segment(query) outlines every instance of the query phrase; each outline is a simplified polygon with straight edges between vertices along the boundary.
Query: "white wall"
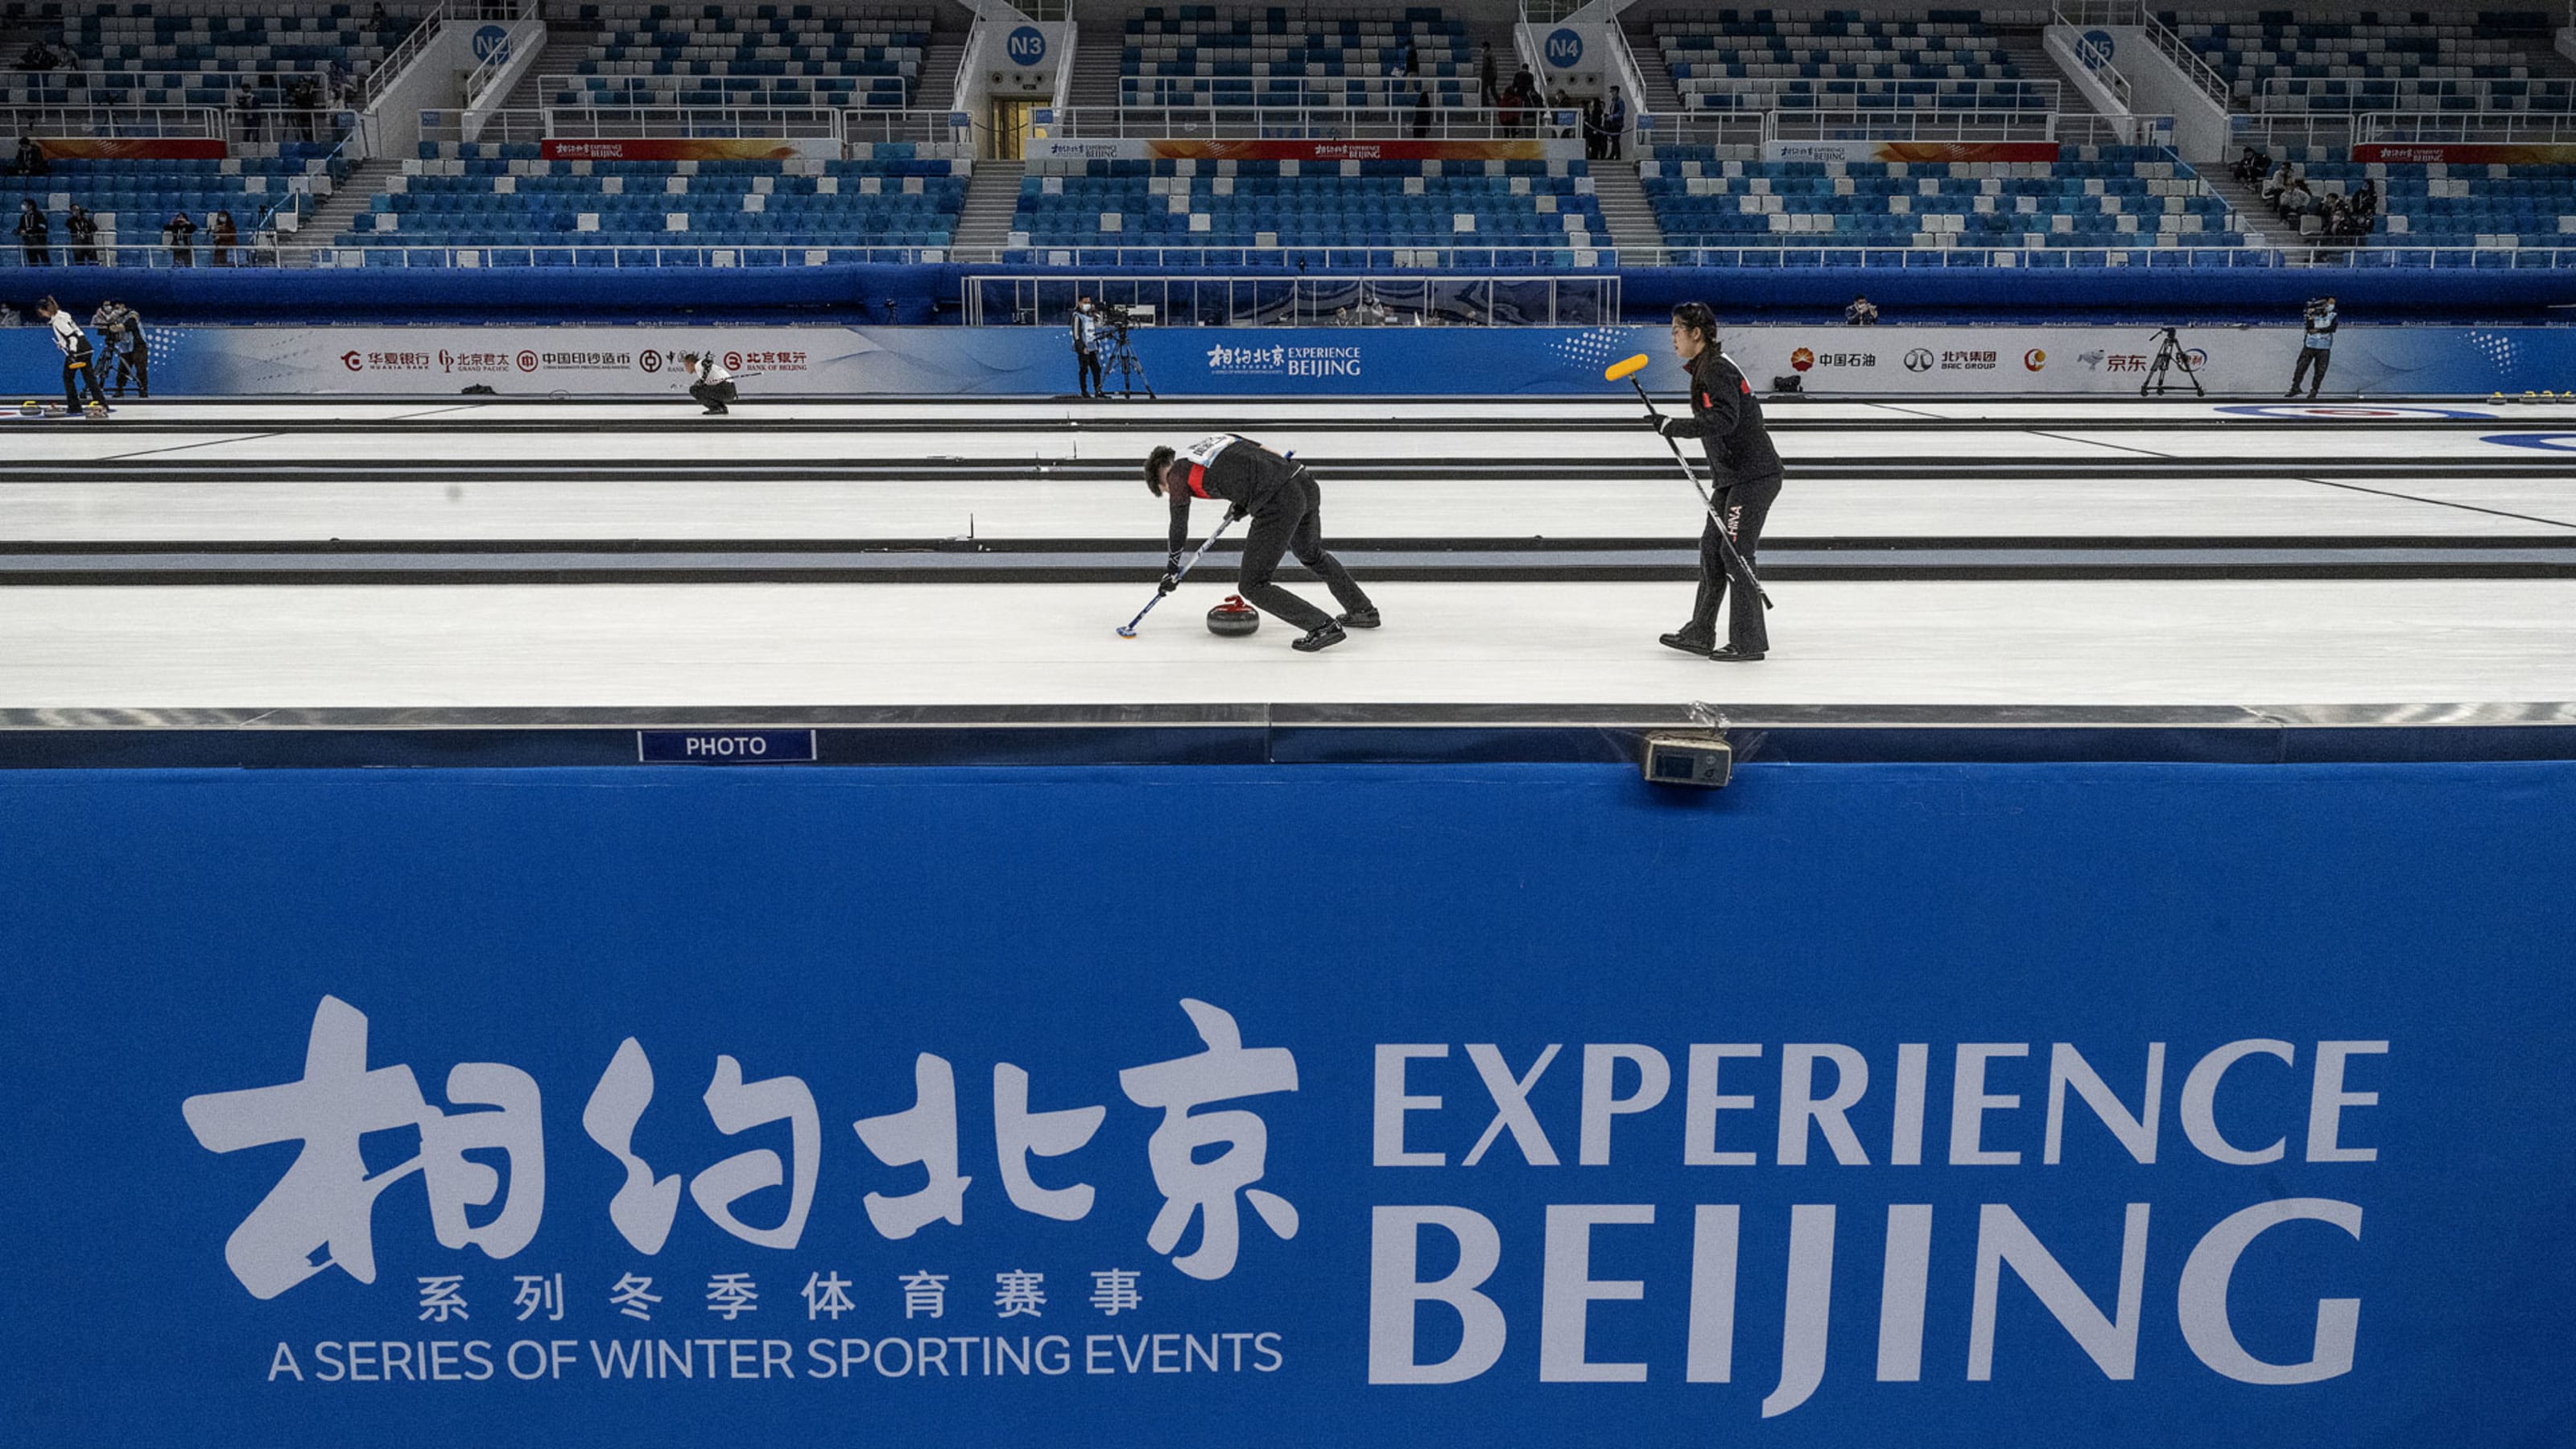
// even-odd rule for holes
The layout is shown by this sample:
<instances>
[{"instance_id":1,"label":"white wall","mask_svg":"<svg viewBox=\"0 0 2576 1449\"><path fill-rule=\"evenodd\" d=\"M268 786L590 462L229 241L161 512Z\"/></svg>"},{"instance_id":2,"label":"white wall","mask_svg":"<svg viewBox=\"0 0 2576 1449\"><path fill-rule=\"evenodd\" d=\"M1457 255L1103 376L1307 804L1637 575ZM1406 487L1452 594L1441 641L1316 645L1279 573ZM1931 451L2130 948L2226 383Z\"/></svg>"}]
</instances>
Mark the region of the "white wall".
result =
<instances>
[{"instance_id":1,"label":"white wall","mask_svg":"<svg viewBox=\"0 0 2576 1449\"><path fill-rule=\"evenodd\" d=\"M2141 26L2049 26L2047 38L2053 55L2061 44L2071 55L2078 40L2087 35L2109 39L2112 62L2131 82L2130 109L2138 114L2163 114L2175 117L2175 147L2186 161L2197 163L2223 159L2232 138L2228 113L2152 43Z\"/></svg>"}]
</instances>

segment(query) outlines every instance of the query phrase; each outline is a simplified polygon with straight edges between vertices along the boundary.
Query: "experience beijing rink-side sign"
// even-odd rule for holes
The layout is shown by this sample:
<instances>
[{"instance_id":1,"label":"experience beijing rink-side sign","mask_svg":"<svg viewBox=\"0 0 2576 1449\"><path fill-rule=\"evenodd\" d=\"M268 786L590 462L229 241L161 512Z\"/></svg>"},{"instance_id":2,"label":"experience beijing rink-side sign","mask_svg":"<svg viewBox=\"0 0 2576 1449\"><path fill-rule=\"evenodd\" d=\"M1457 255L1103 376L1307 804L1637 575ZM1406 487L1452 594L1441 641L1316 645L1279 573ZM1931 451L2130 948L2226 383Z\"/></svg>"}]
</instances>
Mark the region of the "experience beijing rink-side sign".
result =
<instances>
[{"instance_id":1,"label":"experience beijing rink-side sign","mask_svg":"<svg viewBox=\"0 0 2576 1449\"><path fill-rule=\"evenodd\" d=\"M1707 802L1654 799L1623 769L1309 766L1267 770L10 771L0 776L9 1008L0 1025L14 1256L0 1283L0 1443L70 1445L1721 1443L2112 1446L2551 1442L2532 1426L2565 1421L2569 1042L2567 767L1773 766ZM1251 817L1286 859L1372 861L1384 874L1314 913L1253 870L1147 885L1138 841L1212 839ZM1764 890L1707 890L1719 860Z\"/></svg>"}]
</instances>

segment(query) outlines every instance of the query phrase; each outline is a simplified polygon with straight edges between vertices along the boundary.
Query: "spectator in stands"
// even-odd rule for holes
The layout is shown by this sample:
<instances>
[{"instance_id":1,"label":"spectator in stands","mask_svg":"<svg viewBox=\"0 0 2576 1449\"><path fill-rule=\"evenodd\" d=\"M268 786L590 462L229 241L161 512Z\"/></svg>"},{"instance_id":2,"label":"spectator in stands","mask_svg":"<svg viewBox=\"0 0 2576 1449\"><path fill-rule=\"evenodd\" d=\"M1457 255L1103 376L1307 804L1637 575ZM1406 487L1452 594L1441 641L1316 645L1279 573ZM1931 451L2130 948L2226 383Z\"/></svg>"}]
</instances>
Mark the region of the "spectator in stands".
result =
<instances>
[{"instance_id":1,"label":"spectator in stands","mask_svg":"<svg viewBox=\"0 0 2576 1449\"><path fill-rule=\"evenodd\" d=\"M1610 90L1603 118L1605 135L1606 159L1617 160L1622 158L1624 135L1628 122L1628 105L1621 88L1614 84Z\"/></svg>"},{"instance_id":2,"label":"spectator in stands","mask_svg":"<svg viewBox=\"0 0 2576 1449\"><path fill-rule=\"evenodd\" d=\"M320 86L310 75L298 79L289 95L289 104L295 110L303 140L309 144L316 139L318 117L322 102Z\"/></svg>"},{"instance_id":3,"label":"spectator in stands","mask_svg":"<svg viewBox=\"0 0 2576 1449\"><path fill-rule=\"evenodd\" d=\"M1393 74L1400 77L1411 77L1418 75L1418 50L1413 40L1408 36L1405 41Z\"/></svg>"},{"instance_id":4,"label":"spectator in stands","mask_svg":"<svg viewBox=\"0 0 2576 1449\"><path fill-rule=\"evenodd\" d=\"M40 39L30 44L22 54L19 68L27 72L40 74L52 71L60 62L60 58Z\"/></svg>"},{"instance_id":5,"label":"spectator in stands","mask_svg":"<svg viewBox=\"0 0 2576 1449\"><path fill-rule=\"evenodd\" d=\"M30 266L50 266L50 220L32 197L22 201L22 210L15 229L22 246L24 264Z\"/></svg>"},{"instance_id":6,"label":"spectator in stands","mask_svg":"<svg viewBox=\"0 0 2576 1449\"><path fill-rule=\"evenodd\" d=\"M264 140L264 125L258 93L246 78L234 93L233 106L238 118L238 125L244 140L254 142Z\"/></svg>"},{"instance_id":7,"label":"spectator in stands","mask_svg":"<svg viewBox=\"0 0 2576 1449\"><path fill-rule=\"evenodd\" d=\"M1846 324L1853 326L1875 326L1879 319L1879 309L1864 296L1857 296L1846 309Z\"/></svg>"},{"instance_id":8,"label":"spectator in stands","mask_svg":"<svg viewBox=\"0 0 2576 1449\"><path fill-rule=\"evenodd\" d=\"M2265 174L2260 190L2261 197L2265 203L2278 208L2280 196L2288 189L2290 169L2286 162Z\"/></svg>"},{"instance_id":9,"label":"spectator in stands","mask_svg":"<svg viewBox=\"0 0 2576 1449\"><path fill-rule=\"evenodd\" d=\"M714 357L685 352L681 360L693 379L689 389L691 396L705 405L705 415L727 414L732 401L739 400L737 387L729 370L719 365Z\"/></svg>"},{"instance_id":10,"label":"spectator in stands","mask_svg":"<svg viewBox=\"0 0 2576 1449\"><path fill-rule=\"evenodd\" d=\"M329 99L335 105L345 104L354 99L356 87L352 70L345 56L335 56L329 62L326 76L326 87Z\"/></svg>"},{"instance_id":11,"label":"spectator in stands","mask_svg":"<svg viewBox=\"0 0 2576 1449\"><path fill-rule=\"evenodd\" d=\"M1431 90L1428 82L1421 82L1417 84L1412 111L1412 137L1416 140L1423 140L1429 137L1434 121Z\"/></svg>"},{"instance_id":12,"label":"spectator in stands","mask_svg":"<svg viewBox=\"0 0 2576 1449\"><path fill-rule=\"evenodd\" d=\"M2367 235L2374 227L2381 199L2374 180L2365 180L2361 190L2354 195L2353 202L2356 235Z\"/></svg>"},{"instance_id":13,"label":"spectator in stands","mask_svg":"<svg viewBox=\"0 0 2576 1449\"><path fill-rule=\"evenodd\" d=\"M1524 65L1517 70L1511 87L1513 102L1520 114L1527 117L1532 128L1529 134L1535 134L1536 111L1543 107L1543 95L1532 72Z\"/></svg>"},{"instance_id":14,"label":"spectator in stands","mask_svg":"<svg viewBox=\"0 0 2576 1449\"><path fill-rule=\"evenodd\" d=\"M1606 145L1602 110L1598 97L1585 101L1582 110L1582 125L1586 158L1596 160L1604 157ZM1560 106L1570 103L1570 97L1560 96Z\"/></svg>"},{"instance_id":15,"label":"spectator in stands","mask_svg":"<svg viewBox=\"0 0 2576 1449\"><path fill-rule=\"evenodd\" d=\"M366 22L367 29L372 32L381 33L390 28L390 21L381 0L372 6Z\"/></svg>"},{"instance_id":16,"label":"spectator in stands","mask_svg":"<svg viewBox=\"0 0 2576 1449\"><path fill-rule=\"evenodd\" d=\"M23 317L14 306L5 302L0 302L0 328L14 328L24 325Z\"/></svg>"},{"instance_id":17,"label":"spectator in stands","mask_svg":"<svg viewBox=\"0 0 2576 1449\"><path fill-rule=\"evenodd\" d=\"M1482 45L1479 75L1479 107L1490 112L1498 106L1501 92L1498 69L1490 41Z\"/></svg>"},{"instance_id":18,"label":"spectator in stands","mask_svg":"<svg viewBox=\"0 0 2576 1449\"><path fill-rule=\"evenodd\" d=\"M1499 135L1510 136L1518 134L1522 116L1520 91L1516 87L1504 94L1501 104L1495 114L1495 124Z\"/></svg>"},{"instance_id":19,"label":"spectator in stands","mask_svg":"<svg viewBox=\"0 0 2576 1449\"><path fill-rule=\"evenodd\" d=\"M77 201L70 206L65 225L71 248L70 258L72 265L93 266L98 265L99 257L96 244L97 226L94 216Z\"/></svg>"},{"instance_id":20,"label":"spectator in stands","mask_svg":"<svg viewBox=\"0 0 2576 1449\"><path fill-rule=\"evenodd\" d=\"M171 265L183 268L193 267L193 237L198 228L185 211L177 211L163 229L164 244L169 248Z\"/></svg>"},{"instance_id":21,"label":"spectator in stands","mask_svg":"<svg viewBox=\"0 0 2576 1449\"><path fill-rule=\"evenodd\" d=\"M33 137L21 135L16 149L15 161L8 174L27 176L40 176L48 174L49 166L42 148Z\"/></svg>"},{"instance_id":22,"label":"spectator in stands","mask_svg":"<svg viewBox=\"0 0 2576 1449\"><path fill-rule=\"evenodd\" d=\"M2256 177L2257 154L2252 146L2245 146L2240 157L2231 168L2231 175L2237 182L2250 184Z\"/></svg>"},{"instance_id":23,"label":"spectator in stands","mask_svg":"<svg viewBox=\"0 0 2576 1449\"><path fill-rule=\"evenodd\" d=\"M217 210L210 219L210 237L213 265L220 267L234 266L233 254L238 242L237 224L228 210Z\"/></svg>"}]
</instances>

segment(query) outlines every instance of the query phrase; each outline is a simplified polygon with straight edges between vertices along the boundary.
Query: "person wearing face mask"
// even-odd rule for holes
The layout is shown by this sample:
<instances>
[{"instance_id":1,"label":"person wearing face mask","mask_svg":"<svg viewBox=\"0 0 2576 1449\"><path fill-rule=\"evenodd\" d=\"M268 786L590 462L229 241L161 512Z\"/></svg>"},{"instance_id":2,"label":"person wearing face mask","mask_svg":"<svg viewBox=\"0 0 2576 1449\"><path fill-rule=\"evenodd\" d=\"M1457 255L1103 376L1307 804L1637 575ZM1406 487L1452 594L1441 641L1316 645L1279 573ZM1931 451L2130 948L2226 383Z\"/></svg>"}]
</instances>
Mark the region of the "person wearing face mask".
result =
<instances>
[{"instance_id":1,"label":"person wearing face mask","mask_svg":"<svg viewBox=\"0 0 2576 1449\"><path fill-rule=\"evenodd\" d=\"M1650 411L1647 420L1669 439L1700 439L1709 462L1712 506L1701 537L1699 584L1691 617L1679 630L1659 636L1663 645L1725 663L1762 660L1769 649L1763 599L1752 566L1769 510L1783 488L1783 464L1767 433L1760 403L1744 374L1719 349L1713 312L1703 303L1691 302L1674 310L1671 331L1674 353L1690 372L1690 416L1669 418ZM1729 604L1728 643L1717 645L1715 623L1720 604ZM1732 543L1732 561L1720 539Z\"/></svg>"}]
</instances>

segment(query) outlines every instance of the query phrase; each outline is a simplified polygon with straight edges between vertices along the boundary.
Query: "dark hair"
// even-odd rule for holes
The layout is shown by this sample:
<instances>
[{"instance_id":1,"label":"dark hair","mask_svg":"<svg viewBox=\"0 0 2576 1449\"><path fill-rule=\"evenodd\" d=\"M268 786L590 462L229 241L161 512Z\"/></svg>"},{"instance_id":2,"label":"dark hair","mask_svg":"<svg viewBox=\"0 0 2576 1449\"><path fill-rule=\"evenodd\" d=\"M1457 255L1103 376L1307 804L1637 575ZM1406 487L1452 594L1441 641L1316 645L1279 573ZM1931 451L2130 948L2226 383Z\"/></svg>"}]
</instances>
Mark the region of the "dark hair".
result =
<instances>
[{"instance_id":1,"label":"dark hair","mask_svg":"<svg viewBox=\"0 0 2576 1449\"><path fill-rule=\"evenodd\" d=\"M1672 321L1676 325L1699 333L1705 341L1714 344L1716 340L1717 323L1711 308L1701 302L1687 302L1676 307L1672 314Z\"/></svg>"},{"instance_id":2,"label":"dark hair","mask_svg":"<svg viewBox=\"0 0 2576 1449\"><path fill-rule=\"evenodd\" d=\"M1164 472L1177 456L1174 450L1167 446L1156 446L1145 462L1144 471L1145 480L1150 492L1157 497L1163 496L1165 491Z\"/></svg>"}]
</instances>

